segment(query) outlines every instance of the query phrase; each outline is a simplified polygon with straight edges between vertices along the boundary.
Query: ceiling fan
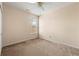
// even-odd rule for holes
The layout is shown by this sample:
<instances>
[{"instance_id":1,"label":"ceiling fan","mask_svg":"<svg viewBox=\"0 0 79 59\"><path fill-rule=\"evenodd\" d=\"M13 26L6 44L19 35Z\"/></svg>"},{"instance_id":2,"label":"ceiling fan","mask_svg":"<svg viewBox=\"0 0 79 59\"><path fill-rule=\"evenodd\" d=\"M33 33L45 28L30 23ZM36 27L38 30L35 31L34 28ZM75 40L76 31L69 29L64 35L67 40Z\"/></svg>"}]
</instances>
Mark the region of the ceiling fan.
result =
<instances>
[{"instance_id":1,"label":"ceiling fan","mask_svg":"<svg viewBox=\"0 0 79 59\"><path fill-rule=\"evenodd\" d=\"M29 2L36 5L39 9L38 9L40 13L40 15L43 14L44 11L44 6L43 6L44 2ZM40 9L40 10L39 10Z\"/></svg>"},{"instance_id":2,"label":"ceiling fan","mask_svg":"<svg viewBox=\"0 0 79 59\"><path fill-rule=\"evenodd\" d=\"M45 3L41 2L29 2L32 3L36 3L38 6L39 7L43 9L44 9L43 4Z\"/></svg>"},{"instance_id":3,"label":"ceiling fan","mask_svg":"<svg viewBox=\"0 0 79 59\"><path fill-rule=\"evenodd\" d=\"M37 2L38 7L39 7L43 10L44 10L43 3L44 2Z\"/></svg>"}]
</instances>

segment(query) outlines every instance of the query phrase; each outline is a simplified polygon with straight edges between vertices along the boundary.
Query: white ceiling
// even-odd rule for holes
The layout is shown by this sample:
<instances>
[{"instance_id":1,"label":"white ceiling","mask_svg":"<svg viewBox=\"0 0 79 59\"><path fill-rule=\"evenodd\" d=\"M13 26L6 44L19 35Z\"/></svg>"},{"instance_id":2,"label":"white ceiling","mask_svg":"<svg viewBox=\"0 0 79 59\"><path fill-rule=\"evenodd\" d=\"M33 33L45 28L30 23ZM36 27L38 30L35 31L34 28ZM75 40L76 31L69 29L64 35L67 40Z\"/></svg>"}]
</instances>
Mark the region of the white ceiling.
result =
<instances>
[{"instance_id":1,"label":"white ceiling","mask_svg":"<svg viewBox=\"0 0 79 59\"><path fill-rule=\"evenodd\" d=\"M22 10L27 11L28 10L34 14L39 15L44 14L42 13L46 12L51 9L53 10L54 9L59 8L63 6L65 6L73 3L71 2L42 2L43 4L42 3L42 8L38 6L38 3L34 3L24 2L6 2L5 4L12 6L13 6Z\"/></svg>"}]
</instances>

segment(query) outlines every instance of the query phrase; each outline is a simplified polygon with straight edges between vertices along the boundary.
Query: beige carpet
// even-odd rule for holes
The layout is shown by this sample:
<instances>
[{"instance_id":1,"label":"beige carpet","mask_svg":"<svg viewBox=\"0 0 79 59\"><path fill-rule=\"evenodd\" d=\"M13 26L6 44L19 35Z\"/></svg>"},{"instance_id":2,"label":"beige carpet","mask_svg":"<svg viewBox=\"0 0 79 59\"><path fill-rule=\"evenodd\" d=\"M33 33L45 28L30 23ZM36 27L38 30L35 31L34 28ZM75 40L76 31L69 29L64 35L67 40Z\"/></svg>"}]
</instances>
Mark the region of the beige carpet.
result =
<instances>
[{"instance_id":1,"label":"beige carpet","mask_svg":"<svg viewBox=\"0 0 79 59\"><path fill-rule=\"evenodd\" d=\"M79 55L79 50L74 48L63 45L55 43L50 42L42 39L34 39L32 40L31 40L21 43L14 45L6 47L4 47L2 51L2 55L7 56L68 56L77 55L75 56Z\"/></svg>"}]
</instances>

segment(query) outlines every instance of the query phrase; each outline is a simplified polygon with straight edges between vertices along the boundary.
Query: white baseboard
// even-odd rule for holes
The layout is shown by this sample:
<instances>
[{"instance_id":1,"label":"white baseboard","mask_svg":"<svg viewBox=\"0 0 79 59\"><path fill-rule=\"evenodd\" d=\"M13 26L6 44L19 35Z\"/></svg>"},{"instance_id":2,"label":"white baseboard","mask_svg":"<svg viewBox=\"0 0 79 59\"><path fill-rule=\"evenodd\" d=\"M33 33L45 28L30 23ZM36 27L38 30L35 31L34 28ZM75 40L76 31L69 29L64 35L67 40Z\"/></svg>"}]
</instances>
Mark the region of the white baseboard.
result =
<instances>
[{"instance_id":1,"label":"white baseboard","mask_svg":"<svg viewBox=\"0 0 79 59\"><path fill-rule=\"evenodd\" d=\"M36 39L37 38L37 34L36 33L34 34L30 34L29 37L28 37L18 40L6 43L5 45L4 43L2 47L4 47L16 44L29 40Z\"/></svg>"},{"instance_id":2,"label":"white baseboard","mask_svg":"<svg viewBox=\"0 0 79 59\"><path fill-rule=\"evenodd\" d=\"M49 39L49 40L43 37L40 37L40 39L42 39L52 42L65 45L66 46L68 46L74 48L79 49L79 47L69 44L64 42L60 42L55 40Z\"/></svg>"}]
</instances>

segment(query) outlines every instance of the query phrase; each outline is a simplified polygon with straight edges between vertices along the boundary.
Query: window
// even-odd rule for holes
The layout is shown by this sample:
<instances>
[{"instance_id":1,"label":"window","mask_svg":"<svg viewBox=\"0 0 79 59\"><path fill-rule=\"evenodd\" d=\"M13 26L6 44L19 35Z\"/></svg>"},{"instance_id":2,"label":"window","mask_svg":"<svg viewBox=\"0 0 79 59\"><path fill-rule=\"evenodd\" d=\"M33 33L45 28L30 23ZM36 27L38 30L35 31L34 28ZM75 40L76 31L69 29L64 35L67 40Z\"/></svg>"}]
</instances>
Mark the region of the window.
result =
<instances>
[{"instance_id":1,"label":"window","mask_svg":"<svg viewBox=\"0 0 79 59\"><path fill-rule=\"evenodd\" d=\"M37 22L34 18L32 21L32 25L35 29L37 26Z\"/></svg>"}]
</instances>

